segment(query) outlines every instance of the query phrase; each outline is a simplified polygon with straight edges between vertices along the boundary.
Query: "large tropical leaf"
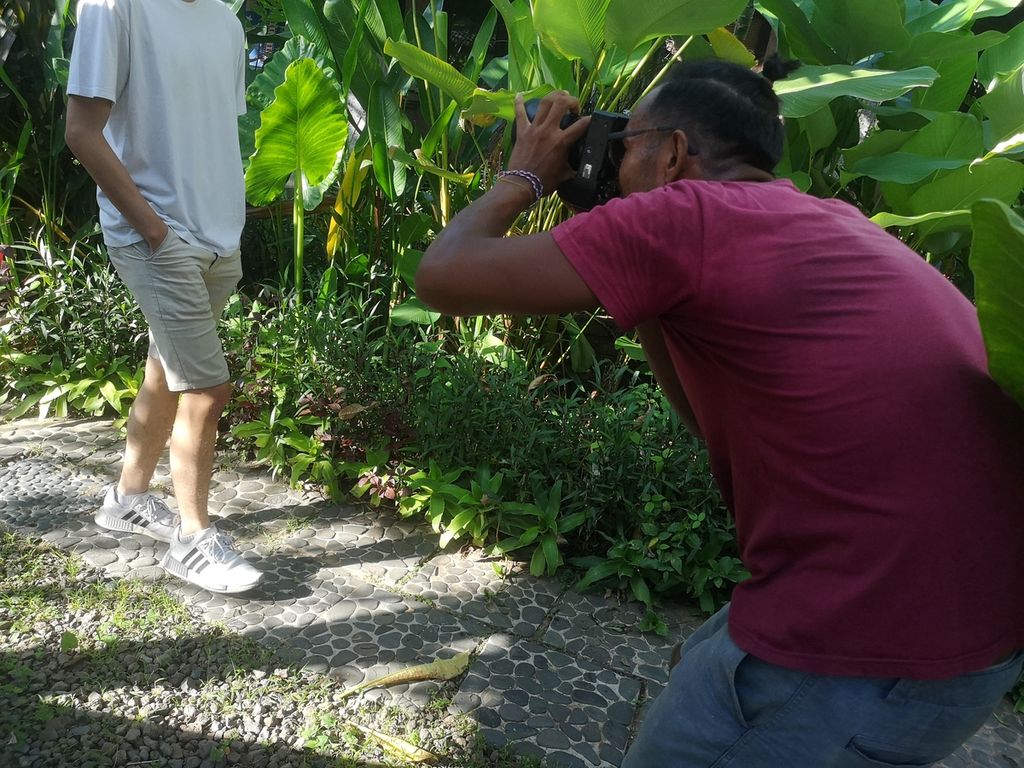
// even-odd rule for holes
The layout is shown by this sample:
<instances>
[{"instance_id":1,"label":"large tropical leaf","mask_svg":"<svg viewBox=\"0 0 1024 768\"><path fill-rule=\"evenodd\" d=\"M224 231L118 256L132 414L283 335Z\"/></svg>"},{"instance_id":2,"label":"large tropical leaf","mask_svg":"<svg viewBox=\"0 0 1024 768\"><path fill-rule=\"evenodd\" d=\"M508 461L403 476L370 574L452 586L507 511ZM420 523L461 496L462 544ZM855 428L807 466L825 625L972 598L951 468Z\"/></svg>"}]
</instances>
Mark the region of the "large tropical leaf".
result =
<instances>
[{"instance_id":1,"label":"large tropical leaf","mask_svg":"<svg viewBox=\"0 0 1024 768\"><path fill-rule=\"evenodd\" d=\"M983 4L984 0L947 0L933 10L908 23L908 31L914 34L918 34L930 31L943 32L961 29L973 20L979 7Z\"/></svg>"},{"instance_id":2,"label":"large tropical leaf","mask_svg":"<svg viewBox=\"0 0 1024 768\"><path fill-rule=\"evenodd\" d=\"M515 92L526 90L537 84L539 73L534 52L537 48L531 8L526 0L490 0L501 15L508 34L508 88Z\"/></svg>"},{"instance_id":3,"label":"large tropical leaf","mask_svg":"<svg viewBox=\"0 0 1024 768\"><path fill-rule=\"evenodd\" d=\"M587 69L592 69L599 53L604 45L604 30L605 14L611 0L536 0L533 13L534 27L539 37L552 49L569 59L580 60Z\"/></svg>"},{"instance_id":4,"label":"large tropical leaf","mask_svg":"<svg viewBox=\"0 0 1024 768\"><path fill-rule=\"evenodd\" d=\"M383 81L372 85L367 113L372 153L373 169L377 182L389 199L393 200L405 191L406 171L405 164L394 162L392 148L403 149L404 145L401 112L393 93Z\"/></svg>"},{"instance_id":5,"label":"large tropical leaf","mask_svg":"<svg viewBox=\"0 0 1024 768\"><path fill-rule=\"evenodd\" d=\"M274 102L262 112L260 128L256 132L256 150L246 171L246 190L249 201L255 205L269 204L280 194L289 177L302 178L304 184L319 185L331 174L338 162L347 137L347 125L345 109L336 86L313 59L297 60L288 66L284 82L276 89Z\"/></svg>"},{"instance_id":6,"label":"large tropical leaf","mask_svg":"<svg viewBox=\"0 0 1024 768\"><path fill-rule=\"evenodd\" d=\"M998 46L989 47L980 57L977 76L980 82L988 89L995 87L997 78L1000 74L1014 71L1024 65L1024 24L1018 24L1009 33L1006 40Z\"/></svg>"},{"instance_id":7,"label":"large tropical leaf","mask_svg":"<svg viewBox=\"0 0 1024 768\"><path fill-rule=\"evenodd\" d=\"M969 263L975 276L975 292L980 322L988 357L989 370L994 379L1024 407L1024 221L1007 206L995 201L986 200L975 203L972 209L974 236Z\"/></svg>"},{"instance_id":8,"label":"large tropical leaf","mask_svg":"<svg viewBox=\"0 0 1024 768\"><path fill-rule=\"evenodd\" d=\"M863 69L845 65L826 67L803 67L790 77L775 83L775 90L782 100L782 114L787 117L803 117L811 114L840 96L850 96L876 102L886 101L898 97L915 88L928 87L937 78L938 73L930 67L920 67L903 71L894 71Z\"/></svg>"},{"instance_id":9,"label":"large tropical leaf","mask_svg":"<svg viewBox=\"0 0 1024 768\"><path fill-rule=\"evenodd\" d=\"M985 115L989 118L992 140L998 142L1024 130L1024 65L1013 72L996 77L994 87L990 88L989 93L979 100Z\"/></svg>"},{"instance_id":10,"label":"large tropical leaf","mask_svg":"<svg viewBox=\"0 0 1024 768\"><path fill-rule=\"evenodd\" d=\"M905 228L916 228L929 223L929 232L934 232L969 227L971 223L971 210L965 210L939 211L919 216L901 216L886 212L877 214L869 219L880 226L886 228L895 226Z\"/></svg>"},{"instance_id":11,"label":"large tropical leaf","mask_svg":"<svg viewBox=\"0 0 1024 768\"><path fill-rule=\"evenodd\" d=\"M303 58L313 59L329 78L334 72L319 47L300 35L296 35L288 40L282 48L271 59L246 90L247 99L261 108L269 106L273 101L276 88L284 82L286 70L291 63Z\"/></svg>"},{"instance_id":12,"label":"large tropical leaf","mask_svg":"<svg viewBox=\"0 0 1024 768\"><path fill-rule=\"evenodd\" d=\"M791 53L806 64L815 64L826 65L843 63L838 54L823 41L803 11L791 0L761 0L756 6L768 16L774 16L782 25L780 32L789 46Z\"/></svg>"},{"instance_id":13,"label":"large tropical leaf","mask_svg":"<svg viewBox=\"0 0 1024 768\"><path fill-rule=\"evenodd\" d=\"M393 40L388 40L385 45L385 52L399 61L405 71L414 77L422 79L444 91L460 104L465 103L474 94L475 84L447 62L432 55L411 44Z\"/></svg>"},{"instance_id":14,"label":"large tropical leaf","mask_svg":"<svg viewBox=\"0 0 1024 768\"><path fill-rule=\"evenodd\" d=\"M909 46L902 50L881 58L880 65L889 69L902 69L919 65L927 65L939 60L971 55L975 56L980 52L998 45L1000 49L1008 36L991 30L978 35L967 33L945 33L931 32L915 36Z\"/></svg>"},{"instance_id":15,"label":"large tropical leaf","mask_svg":"<svg viewBox=\"0 0 1024 768\"><path fill-rule=\"evenodd\" d=\"M979 200L990 198L1008 203L1014 201L1024 188L1024 164L998 157L975 166L955 170L930 183L923 186L911 195L909 205L911 213L916 214L967 208Z\"/></svg>"},{"instance_id":16,"label":"large tropical leaf","mask_svg":"<svg viewBox=\"0 0 1024 768\"><path fill-rule=\"evenodd\" d=\"M904 0L814 0L811 18L814 28L829 46L848 62L854 62L874 53L901 50L910 44L911 37L904 25Z\"/></svg>"},{"instance_id":17,"label":"large tropical leaf","mask_svg":"<svg viewBox=\"0 0 1024 768\"><path fill-rule=\"evenodd\" d=\"M648 2L637 2L633 0L611 0L606 10L605 33L607 41L629 51L644 41L663 36L704 34L733 22L747 5L747 0L652 0Z\"/></svg>"},{"instance_id":18,"label":"large tropical leaf","mask_svg":"<svg viewBox=\"0 0 1024 768\"><path fill-rule=\"evenodd\" d=\"M927 157L907 152L898 152L890 155L869 157L849 168L851 173L867 176L882 181L889 181L904 184L916 183L941 170L949 170L966 166L970 161L965 159Z\"/></svg>"}]
</instances>

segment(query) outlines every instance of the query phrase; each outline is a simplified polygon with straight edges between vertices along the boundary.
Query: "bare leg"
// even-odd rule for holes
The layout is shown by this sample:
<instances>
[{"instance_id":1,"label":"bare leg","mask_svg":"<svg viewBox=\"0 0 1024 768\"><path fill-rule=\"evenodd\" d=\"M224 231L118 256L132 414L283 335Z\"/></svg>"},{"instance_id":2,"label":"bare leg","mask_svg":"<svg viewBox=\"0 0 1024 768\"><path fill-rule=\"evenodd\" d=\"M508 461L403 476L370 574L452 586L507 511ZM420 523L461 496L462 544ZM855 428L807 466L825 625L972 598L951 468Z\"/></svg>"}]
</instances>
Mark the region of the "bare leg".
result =
<instances>
[{"instance_id":1,"label":"bare leg","mask_svg":"<svg viewBox=\"0 0 1024 768\"><path fill-rule=\"evenodd\" d=\"M158 461L170 435L178 404L178 393L168 391L164 370L158 358L148 357L143 383L130 411L127 427L127 440L123 466L118 489L120 494L137 494L147 491Z\"/></svg>"},{"instance_id":2,"label":"bare leg","mask_svg":"<svg viewBox=\"0 0 1024 768\"><path fill-rule=\"evenodd\" d=\"M232 387L229 382L215 387L181 393L172 433L170 451L172 477L178 509L181 516L181 534L185 536L209 526L208 501L217 431L218 420L231 395Z\"/></svg>"}]
</instances>

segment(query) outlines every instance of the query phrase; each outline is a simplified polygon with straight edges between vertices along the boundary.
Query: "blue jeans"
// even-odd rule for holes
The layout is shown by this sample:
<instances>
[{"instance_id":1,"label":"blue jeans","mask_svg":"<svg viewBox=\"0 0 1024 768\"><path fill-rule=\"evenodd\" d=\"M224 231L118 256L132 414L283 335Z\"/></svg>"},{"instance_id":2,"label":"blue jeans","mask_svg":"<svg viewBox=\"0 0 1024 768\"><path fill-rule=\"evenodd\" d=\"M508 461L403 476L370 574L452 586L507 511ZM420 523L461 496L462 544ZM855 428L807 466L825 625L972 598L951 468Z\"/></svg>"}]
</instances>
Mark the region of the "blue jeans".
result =
<instances>
[{"instance_id":1,"label":"blue jeans","mask_svg":"<svg viewBox=\"0 0 1024 768\"><path fill-rule=\"evenodd\" d=\"M1018 653L988 669L947 680L923 681L901 678L868 678L816 675L778 667L749 655L734 644L727 630L728 605L706 622L684 645L682 661L673 669L667 689L654 701L621 768L921 768L945 758L981 726L1022 672L1024 653Z\"/></svg>"}]
</instances>

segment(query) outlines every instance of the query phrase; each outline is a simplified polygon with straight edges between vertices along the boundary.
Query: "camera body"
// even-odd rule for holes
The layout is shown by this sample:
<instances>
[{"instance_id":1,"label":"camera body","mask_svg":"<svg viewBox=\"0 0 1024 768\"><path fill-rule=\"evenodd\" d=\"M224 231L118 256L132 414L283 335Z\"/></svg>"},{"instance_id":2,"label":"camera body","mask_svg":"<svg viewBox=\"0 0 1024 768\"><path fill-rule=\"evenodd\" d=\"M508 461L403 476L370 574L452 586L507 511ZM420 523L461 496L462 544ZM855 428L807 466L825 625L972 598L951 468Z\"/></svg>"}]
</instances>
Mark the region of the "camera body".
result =
<instances>
[{"instance_id":1,"label":"camera body","mask_svg":"<svg viewBox=\"0 0 1024 768\"><path fill-rule=\"evenodd\" d=\"M598 111L591 113L591 121L586 134L569 149L568 162L576 172L576 177L559 185L556 192L564 202L578 210L588 210L620 195L617 178L618 168L612 159L612 133L624 130L629 118L626 114ZM534 120L540 100L535 98L524 105L529 119ZM580 115L568 113L561 120L561 128L566 128L578 120Z\"/></svg>"}]
</instances>

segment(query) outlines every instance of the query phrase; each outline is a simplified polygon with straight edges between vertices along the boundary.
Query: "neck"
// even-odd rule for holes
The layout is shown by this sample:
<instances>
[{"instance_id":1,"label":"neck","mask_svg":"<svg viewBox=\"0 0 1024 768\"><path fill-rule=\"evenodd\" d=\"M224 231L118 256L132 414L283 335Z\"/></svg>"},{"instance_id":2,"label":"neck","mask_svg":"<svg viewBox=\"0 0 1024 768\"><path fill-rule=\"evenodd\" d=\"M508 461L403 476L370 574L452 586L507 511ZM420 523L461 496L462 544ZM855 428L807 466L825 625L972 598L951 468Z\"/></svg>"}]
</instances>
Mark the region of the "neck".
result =
<instances>
[{"instance_id":1,"label":"neck","mask_svg":"<svg viewBox=\"0 0 1024 768\"><path fill-rule=\"evenodd\" d=\"M738 162L720 164L709 167L701 166L701 179L717 181L743 181L762 182L775 180L775 176L771 173L746 163Z\"/></svg>"}]
</instances>

